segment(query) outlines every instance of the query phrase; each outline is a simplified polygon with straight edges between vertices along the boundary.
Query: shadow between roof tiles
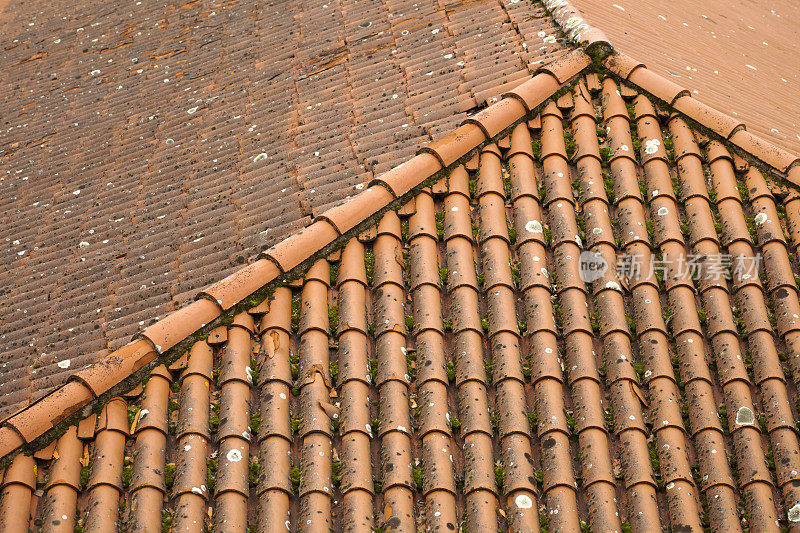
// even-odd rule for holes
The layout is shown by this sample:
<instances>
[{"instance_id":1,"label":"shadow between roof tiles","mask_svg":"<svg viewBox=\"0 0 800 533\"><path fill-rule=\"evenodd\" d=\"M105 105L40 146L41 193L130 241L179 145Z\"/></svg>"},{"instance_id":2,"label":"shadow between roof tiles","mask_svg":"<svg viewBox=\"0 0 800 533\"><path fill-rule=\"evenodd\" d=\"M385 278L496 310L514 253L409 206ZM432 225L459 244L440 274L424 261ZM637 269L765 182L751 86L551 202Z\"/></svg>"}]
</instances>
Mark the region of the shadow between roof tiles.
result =
<instances>
[{"instance_id":1,"label":"shadow between roof tiles","mask_svg":"<svg viewBox=\"0 0 800 533\"><path fill-rule=\"evenodd\" d=\"M413 200L349 242L339 254L317 260L301 282L277 289L271 303L216 330L168 369L160 367L140 390L109 403L102 413L67 431L54 446L29 457L18 455L3 477L0 524L66 526L196 530L201 524L219 531L352 530L577 530L771 530L800 522L800 455L797 438L800 308L795 274L800 205L797 194L780 197L764 176L629 88L591 74L567 94ZM697 277L679 266L695 256L711 272L730 267L730 279ZM590 277L580 269L587 254L611 267ZM616 265L630 258L664 268L619 272ZM749 272L743 266L761 257L761 271Z\"/></svg>"}]
</instances>

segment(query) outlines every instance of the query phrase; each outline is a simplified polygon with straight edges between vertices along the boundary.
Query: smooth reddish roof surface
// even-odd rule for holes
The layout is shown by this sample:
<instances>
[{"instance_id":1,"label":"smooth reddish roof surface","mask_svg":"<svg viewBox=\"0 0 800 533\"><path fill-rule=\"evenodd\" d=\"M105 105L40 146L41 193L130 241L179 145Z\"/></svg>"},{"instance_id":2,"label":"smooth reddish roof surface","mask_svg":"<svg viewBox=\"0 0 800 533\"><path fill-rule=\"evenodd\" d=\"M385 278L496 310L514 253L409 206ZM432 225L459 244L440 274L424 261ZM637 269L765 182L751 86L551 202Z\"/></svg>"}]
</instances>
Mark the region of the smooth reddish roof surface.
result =
<instances>
[{"instance_id":1,"label":"smooth reddish roof surface","mask_svg":"<svg viewBox=\"0 0 800 533\"><path fill-rule=\"evenodd\" d=\"M591 74L529 121L416 197L398 213L389 210L377 226L348 241L341 253L316 261L301 284L277 289L268 307L237 315L232 325L193 345L184 359L154 371L142 390L111 401L101 414L67 430L56 445L31 457L19 454L3 479L0 524L27 524L29 510L35 524L108 530L114 528L196 530L203 523L220 530L345 530L492 529L624 531L770 530L800 521L800 458L796 424L800 298L793 273L800 216L800 200L720 144L690 129L682 118L630 88ZM585 284L577 266L582 250L598 253L611 266L625 255L658 260L665 270L618 275L614 267ZM696 282L678 266L691 254L701 254L707 272L718 272L724 253L732 253L734 266L762 254L760 276L735 268L731 279L700 276Z\"/></svg>"},{"instance_id":2,"label":"smooth reddish roof surface","mask_svg":"<svg viewBox=\"0 0 800 533\"><path fill-rule=\"evenodd\" d=\"M311 222L311 216L358 192L373 177L408 159L419 146L449 131L498 89L524 80L539 65L561 55L568 47L544 9L510 1L440 4L433 2L255 3L145 2L118 7L99 1L42 10L38 2L11 2L0 20L4 60L0 66L0 165L0 204L2 211L0 269L0 359L5 377L0 384L0 414L7 415L61 385L69 374L128 342L133 334L182 305L203 287L221 279L262 250Z\"/></svg>"},{"instance_id":3,"label":"smooth reddish roof surface","mask_svg":"<svg viewBox=\"0 0 800 533\"><path fill-rule=\"evenodd\" d=\"M663 76L690 89L701 101L746 123L748 130L800 155L800 108L797 104L797 96L800 92L800 4L792 0L757 2L742 0L715 1L673 0L667 1L645 0L574 0L573 5L581 11L589 22L604 31L619 51L635 57Z\"/></svg>"}]
</instances>

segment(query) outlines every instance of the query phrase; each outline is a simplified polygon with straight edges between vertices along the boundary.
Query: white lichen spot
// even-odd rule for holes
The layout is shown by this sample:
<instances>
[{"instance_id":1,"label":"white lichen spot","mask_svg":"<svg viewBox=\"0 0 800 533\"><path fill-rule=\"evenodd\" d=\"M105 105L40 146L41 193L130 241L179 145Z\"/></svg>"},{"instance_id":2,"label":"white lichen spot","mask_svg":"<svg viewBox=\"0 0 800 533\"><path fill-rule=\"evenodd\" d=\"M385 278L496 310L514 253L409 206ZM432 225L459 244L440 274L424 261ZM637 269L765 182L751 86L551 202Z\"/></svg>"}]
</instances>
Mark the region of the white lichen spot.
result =
<instances>
[{"instance_id":1,"label":"white lichen spot","mask_svg":"<svg viewBox=\"0 0 800 533\"><path fill-rule=\"evenodd\" d=\"M248 381L251 383L253 382L253 378L252 369L248 366L246 366L245 369L246 376Z\"/></svg>"},{"instance_id":2,"label":"white lichen spot","mask_svg":"<svg viewBox=\"0 0 800 533\"><path fill-rule=\"evenodd\" d=\"M242 457L242 454L240 450L236 449L233 449L228 452L226 456L228 461L233 462L237 462L241 461Z\"/></svg>"},{"instance_id":3,"label":"white lichen spot","mask_svg":"<svg viewBox=\"0 0 800 533\"><path fill-rule=\"evenodd\" d=\"M98 75L102 72L99 69L95 69L91 71L91 75L94 76Z\"/></svg>"},{"instance_id":4,"label":"white lichen spot","mask_svg":"<svg viewBox=\"0 0 800 533\"><path fill-rule=\"evenodd\" d=\"M648 154L653 154L657 152L660 141L657 139L652 139L645 141L645 152Z\"/></svg>"},{"instance_id":5,"label":"white lichen spot","mask_svg":"<svg viewBox=\"0 0 800 533\"><path fill-rule=\"evenodd\" d=\"M621 287L620 287L619 283L618 283L614 281L608 281L605 286L605 288L621 291Z\"/></svg>"},{"instance_id":6,"label":"white lichen spot","mask_svg":"<svg viewBox=\"0 0 800 533\"><path fill-rule=\"evenodd\" d=\"M666 216L669 212L667 208L665 207L661 207L657 212L658 215L661 216Z\"/></svg>"},{"instance_id":7,"label":"white lichen spot","mask_svg":"<svg viewBox=\"0 0 800 533\"><path fill-rule=\"evenodd\" d=\"M592 231L593 234L597 235L602 233L602 229L598 227L594 227Z\"/></svg>"},{"instance_id":8,"label":"white lichen spot","mask_svg":"<svg viewBox=\"0 0 800 533\"><path fill-rule=\"evenodd\" d=\"M201 496L203 496L203 491L198 487L194 487L190 490L192 490L192 492Z\"/></svg>"},{"instance_id":9,"label":"white lichen spot","mask_svg":"<svg viewBox=\"0 0 800 533\"><path fill-rule=\"evenodd\" d=\"M189 108L187 111L188 114L193 114L197 112L198 108L199 107L191 107L193 108Z\"/></svg>"},{"instance_id":10,"label":"white lichen spot","mask_svg":"<svg viewBox=\"0 0 800 533\"><path fill-rule=\"evenodd\" d=\"M268 156L267 154L262 152L254 157L253 162L257 163L268 158Z\"/></svg>"},{"instance_id":11,"label":"white lichen spot","mask_svg":"<svg viewBox=\"0 0 800 533\"><path fill-rule=\"evenodd\" d=\"M670 489L674 488L674 482L670 482L666 485L666 489L668 490L672 490Z\"/></svg>"},{"instance_id":12,"label":"white lichen spot","mask_svg":"<svg viewBox=\"0 0 800 533\"><path fill-rule=\"evenodd\" d=\"M528 495L522 494L516 497L515 502L517 507L523 509L527 509L532 507L533 503L531 498Z\"/></svg>"},{"instance_id":13,"label":"white lichen spot","mask_svg":"<svg viewBox=\"0 0 800 533\"><path fill-rule=\"evenodd\" d=\"M768 217L767 218L767 214L762 212L757 214L754 219L755 223L760 225L766 222Z\"/></svg>"},{"instance_id":14,"label":"white lichen spot","mask_svg":"<svg viewBox=\"0 0 800 533\"><path fill-rule=\"evenodd\" d=\"M736 425L752 425L755 421L755 417L753 411L745 406L741 406L737 412L736 419Z\"/></svg>"},{"instance_id":15,"label":"white lichen spot","mask_svg":"<svg viewBox=\"0 0 800 533\"><path fill-rule=\"evenodd\" d=\"M81 248L85 248L89 246L90 244L86 241L82 241L79 243L79 247Z\"/></svg>"},{"instance_id":16,"label":"white lichen spot","mask_svg":"<svg viewBox=\"0 0 800 533\"><path fill-rule=\"evenodd\" d=\"M526 223L525 228L529 233L543 233L543 228L541 223L537 220L531 220Z\"/></svg>"},{"instance_id":17,"label":"white lichen spot","mask_svg":"<svg viewBox=\"0 0 800 533\"><path fill-rule=\"evenodd\" d=\"M626 152L627 152L631 149L625 144L624 144L620 146L620 150Z\"/></svg>"},{"instance_id":18,"label":"white lichen spot","mask_svg":"<svg viewBox=\"0 0 800 533\"><path fill-rule=\"evenodd\" d=\"M64 369L70 368L69 367L71 363L70 359L64 359L66 360L59 361L57 364L58 367Z\"/></svg>"},{"instance_id":19,"label":"white lichen spot","mask_svg":"<svg viewBox=\"0 0 800 533\"><path fill-rule=\"evenodd\" d=\"M787 517L790 522L800 522L800 503L796 503L788 510Z\"/></svg>"}]
</instances>

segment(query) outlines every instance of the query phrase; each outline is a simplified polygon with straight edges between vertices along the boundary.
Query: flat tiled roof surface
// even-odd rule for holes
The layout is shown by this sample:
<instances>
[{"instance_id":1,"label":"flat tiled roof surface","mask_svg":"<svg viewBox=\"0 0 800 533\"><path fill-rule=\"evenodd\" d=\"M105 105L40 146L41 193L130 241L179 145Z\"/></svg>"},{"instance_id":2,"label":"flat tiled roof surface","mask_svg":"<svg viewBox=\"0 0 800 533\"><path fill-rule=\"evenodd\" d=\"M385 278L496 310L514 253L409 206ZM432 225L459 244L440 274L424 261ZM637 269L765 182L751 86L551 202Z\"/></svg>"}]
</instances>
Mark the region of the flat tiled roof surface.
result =
<instances>
[{"instance_id":1,"label":"flat tiled roof surface","mask_svg":"<svg viewBox=\"0 0 800 533\"><path fill-rule=\"evenodd\" d=\"M796 154L800 154L800 109L797 105L797 96L800 92L800 35L798 28L800 5L792 0L780 0L771 2L687 0L662 1L650 0L574 0L572 4L583 13L588 21L605 32L618 50L645 62L654 71L687 88L701 101L746 123L748 130Z\"/></svg>"},{"instance_id":2,"label":"flat tiled roof surface","mask_svg":"<svg viewBox=\"0 0 800 533\"><path fill-rule=\"evenodd\" d=\"M349 241L342 252L316 262L301 283L277 289L266 314L239 314L232 325L197 343L168 371L160 366L140 391L110 402L100 415L74 427L36 458L19 455L3 478L0 525L27 524L29 509L35 524L108 530L116 528L194 530L203 522L220 530L352 530L484 529L625 531L770 530L800 522L800 451L797 433L800 327L795 251L800 235L800 197L688 126L683 119L630 88L591 74L532 119L400 210L387 213L374 228ZM582 252L611 266L604 271L579 269Z\"/></svg>"},{"instance_id":3,"label":"flat tiled roof surface","mask_svg":"<svg viewBox=\"0 0 800 533\"><path fill-rule=\"evenodd\" d=\"M68 374L128 342L132 334L191 299L199 289L225 277L256 253L308 224L313 216L358 191L368 180L410 157L419 146L449 131L487 98L529 76L528 70L561 55L569 48L543 9L520 2L279 2L115 2L44 3L11 1L0 18L4 60L0 66L0 206L2 210L0 268L0 365L5 376L0 385L0 416L5 416L63 383Z\"/></svg>"}]
</instances>

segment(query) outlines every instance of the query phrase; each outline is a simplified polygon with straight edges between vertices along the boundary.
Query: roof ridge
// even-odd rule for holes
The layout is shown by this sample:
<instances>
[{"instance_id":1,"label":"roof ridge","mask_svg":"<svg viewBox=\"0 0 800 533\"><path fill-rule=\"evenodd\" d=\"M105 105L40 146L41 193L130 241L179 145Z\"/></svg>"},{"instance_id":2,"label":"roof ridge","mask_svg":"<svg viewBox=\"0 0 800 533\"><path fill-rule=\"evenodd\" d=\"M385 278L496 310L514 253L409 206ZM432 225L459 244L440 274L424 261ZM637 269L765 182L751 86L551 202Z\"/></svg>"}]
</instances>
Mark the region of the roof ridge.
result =
<instances>
[{"instance_id":1,"label":"roof ridge","mask_svg":"<svg viewBox=\"0 0 800 533\"><path fill-rule=\"evenodd\" d=\"M327 257L370 226L387 211L400 208L424 188L437 182L457 166L472 158L481 149L500 140L519 124L535 116L553 96L558 94L591 65L591 57L579 48L538 69L531 79L503 94L498 101L465 120L451 133L421 148L413 158L373 179L364 191L347 201L317 216L311 224L261 253L255 261L198 293L194 301L144 329L128 343L97 362L73 373L64 384L40 399L10 415L0 422L0 464L6 463L19 452L32 452L47 445L71 425L88 416L110 400L132 389L157 366L174 362L197 341L206 339L216 327L239 323L241 313L261 314L275 289L301 277L319 258Z\"/></svg>"},{"instance_id":2,"label":"roof ridge","mask_svg":"<svg viewBox=\"0 0 800 533\"><path fill-rule=\"evenodd\" d=\"M756 167L767 167L778 172L778 177L787 181L796 187L800 187L800 157L759 136L746 131L745 123L715 109L693 97L691 91L648 69L646 65L616 50L603 31L587 22L580 11L567 0L543 0L544 5L548 12L572 43L585 50L597 65L604 67L622 81L635 86L641 91L666 104L669 109L678 113L689 121L700 126L704 132L721 141L745 159L756 158Z\"/></svg>"},{"instance_id":3,"label":"roof ridge","mask_svg":"<svg viewBox=\"0 0 800 533\"><path fill-rule=\"evenodd\" d=\"M774 174L796 187L800 187L800 157L747 130L745 123L707 105L692 96L691 91L647 68L645 64L615 50L600 63L608 72L621 81L635 87L641 92L664 104L669 110L682 116L692 126L697 127L710 137L720 141L744 159L755 159L754 164L763 170L772 170Z\"/></svg>"}]
</instances>

